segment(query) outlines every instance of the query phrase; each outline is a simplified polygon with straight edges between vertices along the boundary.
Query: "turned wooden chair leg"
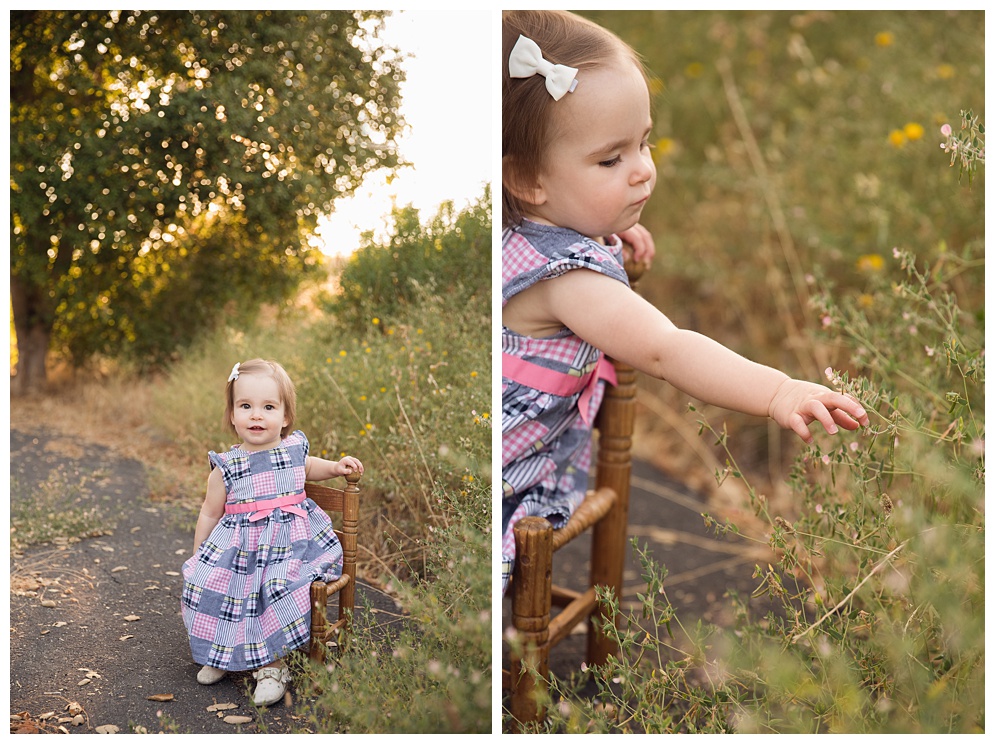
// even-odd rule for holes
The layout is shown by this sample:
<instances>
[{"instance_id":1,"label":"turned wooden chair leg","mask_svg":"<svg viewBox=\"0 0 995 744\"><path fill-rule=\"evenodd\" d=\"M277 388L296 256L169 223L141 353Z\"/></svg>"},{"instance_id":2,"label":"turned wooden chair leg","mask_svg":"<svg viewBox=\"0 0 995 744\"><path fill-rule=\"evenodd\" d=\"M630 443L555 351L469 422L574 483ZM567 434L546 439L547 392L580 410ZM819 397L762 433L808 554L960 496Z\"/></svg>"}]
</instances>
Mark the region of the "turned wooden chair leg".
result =
<instances>
[{"instance_id":1,"label":"turned wooden chair leg","mask_svg":"<svg viewBox=\"0 0 995 744\"><path fill-rule=\"evenodd\" d=\"M542 719L536 700L537 692L545 691L548 677L549 633L552 581L552 528L547 520L536 517L525 517L515 525L516 559L512 583L513 599L513 626L525 660L513 651L510 661L511 682L510 711L515 720L523 723Z\"/></svg>"},{"instance_id":2,"label":"turned wooden chair leg","mask_svg":"<svg viewBox=\"0 0 995 744\"><path fill-rule=\"evenodd\" d=\"M615 491L617 498L609 513L593 527L591 548L591 586L605 586L611 588L617 601L621 602L622 596L626 550L631 470L631 449L635 415L636 373L631 367L615 361L617 384L607 388L598 419L599 436L596 479L596 488L609 488ZM602 605L588 618L588 662L594 664L604 664L610 656L618 653L617 644L595 628L596 621L602 625L615 622L615 617Z\"/></svg>"}]
</instances>

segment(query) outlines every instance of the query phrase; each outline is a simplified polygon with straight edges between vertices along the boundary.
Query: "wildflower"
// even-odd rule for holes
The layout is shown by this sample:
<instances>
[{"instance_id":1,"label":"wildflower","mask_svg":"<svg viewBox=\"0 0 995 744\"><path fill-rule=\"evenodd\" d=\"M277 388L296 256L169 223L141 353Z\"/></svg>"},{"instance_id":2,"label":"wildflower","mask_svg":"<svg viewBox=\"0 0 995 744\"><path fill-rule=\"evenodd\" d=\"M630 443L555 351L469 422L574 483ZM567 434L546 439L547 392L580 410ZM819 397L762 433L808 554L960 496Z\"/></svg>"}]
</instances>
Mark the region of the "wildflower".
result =
<instances>
[{"instance_id":1,"label":"wildflower","mask_svg":"<svg viewBox=\"0 0 995 744\"><path fill-rule=\"evenodd\" d=\"M947 63L945 63L938 66L936 71L939 78L944 79L950 79L954 77L956 71L954 66Z\"/></svg>"},{"instance_id":2,"label":"wildflower","mask_svg":"<svg viewBox=\"0 0 995 744\"><path fill-rule=\"evenodd\" d=\"M935 350L933 347L928 346L924 346L924 349L928 357L930 357L934 356Z\"/></svg>"},{"instance_id":3,"label":"wildflower","mask_svg":"<svg viewBox=\"0 0 995 744\"><path fill-rule=\"evenodd\" d=\"M326 358L326 363L330 364L332 361L332 359L330 358Z\"/></svg>"},{"instance_id":4,"label":"wildflower","mask_svg":"<svg viewBox=\"0 0 995 744\"><path fill-rule=\"evenodd\" d=\"M898 248L897 246L893 248L892 252L894 258L898 259L901 257L901 253Z\"/></svg>"},{"instance_id":5,"label":"wildflower","mask_svg":"<svg viewBox=\"0 0 995 744\"><path fill-rule=\"evenodd\" d=\"M858 303L861 307L866 308L873 306L874 302L874 298L871 294L863 293L858 298Z\"/></svg>"},{"instance_id":6,"label":"wildflower","mask_svg":"<svg viewBox=\"0 0 995 744\"><path fill-rule=\"evenodd\" d=\"M365 426L366 430L372 430L373 428L373 424L371 423L366 423Z\"/></svg>"},{"instance_id":7,"label":"wildflower","mask_svg":"<svg viewBox=\"0 0 995 744\"><path fill-rule=\"evenodd\" d=\"M859 257L856 263L857 270L866 273L873 272L877 272L883 269L884 265L883 257L878 254L866 254Z\"/></svg>"},{"instance_id":8,"label":"wildflower","mask_svg":"<svg viewBox=\"0 0 995 744\"><path fill-rule=\"evenodd\" d=\"M479 374L475 371L471 371L470 375L472 378L476 378L478 375Z\"/></svg>"},{"instance_id":9,"label":"wildflower","mask_svg":"<svg viewBox=\"0 0 995 744\"><path fill-rule=\"evenodd\" d=\"M347 352L344 350L340 350L339 355L340 357L344 357L347 356Z\"/></svg>"},{"instance_id":10,"label":"wildflower","mask_svg":"<svg viewBox=\"0 0 995 744\"><path fill-rule=\"evenodd\" d=\"M859 444L856 442L851 442L849 446L851 451L856 452L859 448Z\"/></svg>"},{"instance_id":11,"label":"wildflower","mask_svg":"<svg viewBox=\"0 0 995 744\"><path fill-rule=\"evenodd\" d=\"M676 144L673 139L666 137L661 137L656 141L652 155L655 162L656 162L675 153Z\"/></svg>"},{"instance_id":12,"label":"wildflower","mask_svg":"<svg viewBox=\"0 0 995 744\"><path fill-rule=\"evenodd\" d=\"M380 319L376 317L375 316L372 320L372 323L375 325L379 325L380 323Z\"/></svg>"},{"instance_id":13,"label":"wildflower","mask_svg":"<svg viewBox=\"0 0 995 744\"><path fill-rule=\"evenodd\" d=\"M828 455L823 455L821 459L822 459L823 464L828 465L829 465L831 461L829 455L827 454Z\"/></svg>"},{"instance_id":14,"label":"wildflower","mask_svg":"<svg viewBox=\"0 0 995 744\"><path fill-rule=\"evenodd\" d=\"M913 336L917 335L917 327L914 325L910 325L908 328L908 333Z\"/></svg>"},{"instance_id":15,"label":"wildflower","mask_svg":"<svg viewBox=\"0 0 995 744\"><path fill-rule=\"evenodd\" d=\"M691 78L697 78L704 72L704 66L698 62L692 62L685 67L685 74Z\"/></svg>"},{"instance_id":16,"label":"wildflower","mask_svg":"<svg viewBox=\"0 0 995 744\"><path fill-rule=\"evenodd\" d=\"M940 130L942 135L949 138L952 134L952 127L948 124L943 124Z\"/></svg>"},{"instance_id":17,"label":"wildflower","mask_svg":"<svg viewBox=\"0 0 995 744\"><path fill-rule=\"evenodd\" d=\"M880 47L889 47L894 41L894 35L890 32L884 31L886 32L880 32L875 35L875 44Z\"/></svg>"},{"instance_id":18,"label":"wildflower","mask_svg":"<svg viewBox=\"0 0 995 744\"><path fill-rule=\"evenodd\" d=\"M832 323L832 319L829 315L824 315L822 318L822 323L823 327L829 327Z\"/></svg>"},{"instance_id":19,"label":"wildflower","mask_svg":"<svg viewBox=\"0 0 995 744\"><path fill-rule=\"evenodd\" d=\"M823 508L822 504L816 504L815 509L816 513L820 514L823 512Z\"/></svg>"},{"instance_id":20,"label":"wildflower","mask_svg":"<svg viewBox=\"0 0 995 744\"><path fill-rule=\"evenodd\" d=\"M888 141L893 147L900 148L904 146L907 140L906 136L902 130L895 129L890 132L888 136Z\"/></svg>"},{"instance_id":21,"label":"wildflower","mask_svg":"<svg viewBox=\"0 0 995 744\"><path fill-rule=\"evenodd\" d=\"M365 402L367 400L367 396L365 395L361 395L359 399L361 402Z\"/></svg>"},{"instance_id":22,"label":"wildflower","mask_svg":"<svg viewBox=\"0 0 995 744\"><path fill-rule=\"evenodd\" d=\"M909 122L903 128L903 132L910 141L915 141L921 139L925 132L924 128L919 124L915 122Z\"/></svg>"}]
</instances>

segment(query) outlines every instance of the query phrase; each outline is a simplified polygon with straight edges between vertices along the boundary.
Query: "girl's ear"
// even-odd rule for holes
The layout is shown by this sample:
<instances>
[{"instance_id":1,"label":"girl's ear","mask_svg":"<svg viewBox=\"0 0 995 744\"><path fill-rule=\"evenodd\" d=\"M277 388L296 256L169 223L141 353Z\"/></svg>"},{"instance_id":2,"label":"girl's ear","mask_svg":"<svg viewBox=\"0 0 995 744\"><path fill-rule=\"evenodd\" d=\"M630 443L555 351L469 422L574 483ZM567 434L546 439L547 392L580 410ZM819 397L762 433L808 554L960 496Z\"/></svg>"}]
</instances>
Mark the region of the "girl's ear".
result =
<instances>
[{"instance_id":1,"label":"girl's ear","mask_svg":"<svg viewBox=\"0 0 995 744\"><path fill-rule=\"evenodd\" d=\"M510 156L502 156L502 179L503 187L509 191L516 199L533 206L538 206L546 202L546 196L538 181L533 182L521 173L521 169L517 167L515 159Z\"/></svg>"}]
</instances>

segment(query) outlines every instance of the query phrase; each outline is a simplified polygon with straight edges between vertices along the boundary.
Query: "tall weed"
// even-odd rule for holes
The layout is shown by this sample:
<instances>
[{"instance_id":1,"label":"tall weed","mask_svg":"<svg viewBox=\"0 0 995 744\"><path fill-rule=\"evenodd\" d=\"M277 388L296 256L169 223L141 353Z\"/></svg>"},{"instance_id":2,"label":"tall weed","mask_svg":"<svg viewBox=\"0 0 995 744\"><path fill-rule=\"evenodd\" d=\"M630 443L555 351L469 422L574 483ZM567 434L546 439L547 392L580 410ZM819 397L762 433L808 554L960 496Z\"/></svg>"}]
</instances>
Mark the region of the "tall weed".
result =
<instances>
[{"instance_id":1,"label":"tall weed","mask_svg":"<svg viewBox=\"0 0 995 744\"><path fill-rule=\"evenodd\" d=\"M827 337L850 351L850 370L826 368L829 383L863 402L872 424L855 437L839 437L798 454L789 477L794 505L773 504L749 479L731 451L727 430L702 420L702 428L726 455L726 466L717 477L742 479L763 532L748 531L705 515L706 523L720 533L731 531L769 545L777 560L755 567L756 595L766 595L776 608L763 618L750 617L746 603L735 597L738 620L733 628L685 627L666 595L666 570L644 553L648 587L640 606L619 629L610 629L624 653L592 672L600 696L592 702L562 683L544 730L785 733L975 733L984 731L985 600L984 449L984 245L979 239L954 250L943 241L918 253L896 246L859 293L824 280L812 303ZM983 143L967 165L974 168L983 162ZM659 640L664 626L669 640Z\"/></svg>"}]
</instances>

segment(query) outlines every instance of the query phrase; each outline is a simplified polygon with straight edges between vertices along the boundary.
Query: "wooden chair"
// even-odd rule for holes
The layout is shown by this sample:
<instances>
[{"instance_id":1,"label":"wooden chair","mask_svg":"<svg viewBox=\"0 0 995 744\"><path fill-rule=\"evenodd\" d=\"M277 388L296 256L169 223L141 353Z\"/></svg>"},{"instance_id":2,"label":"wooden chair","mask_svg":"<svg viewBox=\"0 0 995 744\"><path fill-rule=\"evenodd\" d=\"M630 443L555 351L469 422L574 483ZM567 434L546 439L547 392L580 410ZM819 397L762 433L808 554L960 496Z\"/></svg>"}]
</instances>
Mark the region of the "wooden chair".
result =
<instances>
[{"instance_id":1,"label":"wooden chair","mask_svg":"<svg viewBox=\"0 0 995 744\"><path fill-rule=\"evenodd\" d=\"M536 702L537 687L546 685L550 650L568 635L579 622L587 620L587 663L602 664L618 650L613 642L596 630L595 622L613 623L614 619L597 600L595 586L611 587L616 598L621 598L626 549L632 438L636 396L635 369L613 360L617 375L617 386L607 386L596 424L599 433L595 485L564 527L554 531L548 521L539 517L525 517L515 525L516 557L510 586L513 628L525 658L512 652L506 686L510 687L510 711L517 723L539 721L543 716ZM591 570L588 590L581 592L554 586L552 582L553 554L587 529L592 529ZM627 265L631 284L637 279L641 269ZM551 612L553 606L562 608L554 618Z\"/></svg>"},{"instance_id":2,"label":"wooden chair","mask_svg":"<svg viewBox=\"0 0 995 744\"><path fill-rule=\"evenodd\" d=\"M348 631L355 605L355 593L359 504L359 472L345 476L347 484L343 490L306 482L305 492L325 513L342 515L342 527L335 530L343 548L343 571L340 578L330 583L319 581L313 582L310 589L311 609L311 637L309 658L320 663L324 663L330 642L335 642L339 648L344 647L345 635ZM338 619L334 622L328 622L328 598L338 593Z\"/></svg>"}]
</instances>

